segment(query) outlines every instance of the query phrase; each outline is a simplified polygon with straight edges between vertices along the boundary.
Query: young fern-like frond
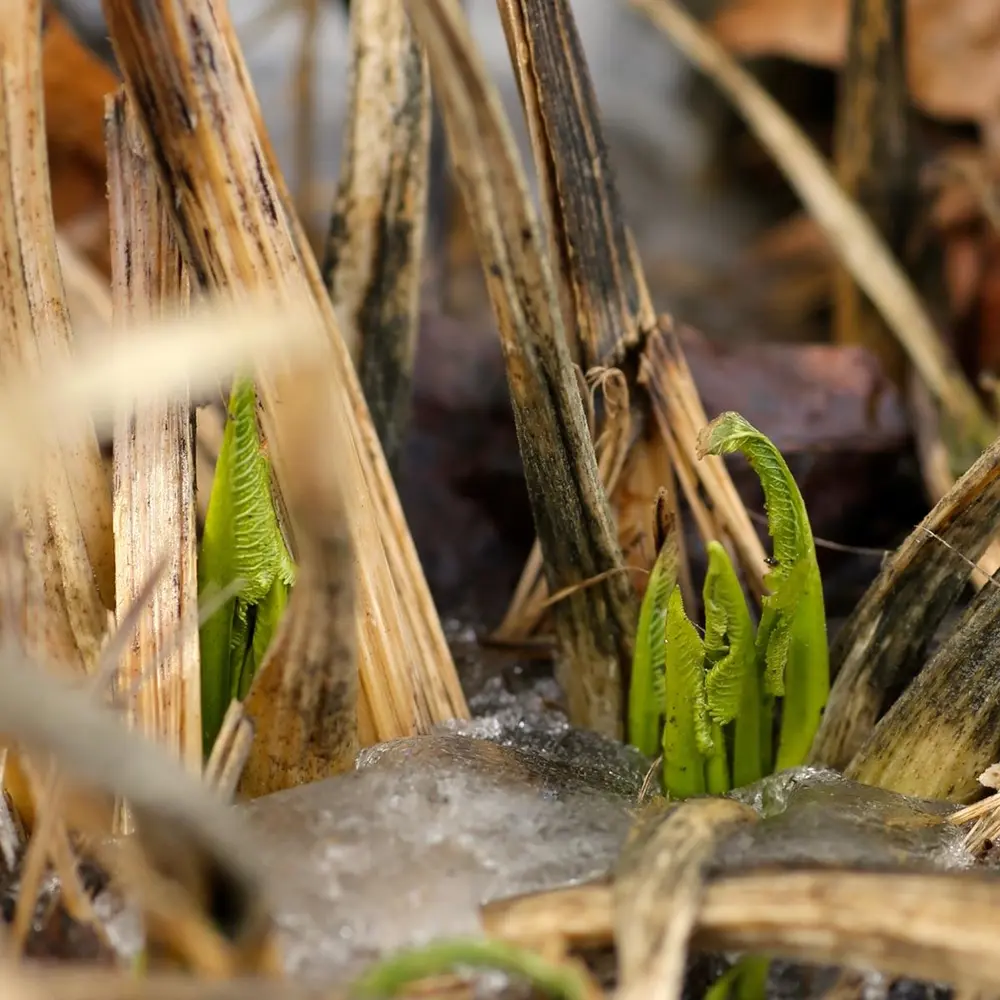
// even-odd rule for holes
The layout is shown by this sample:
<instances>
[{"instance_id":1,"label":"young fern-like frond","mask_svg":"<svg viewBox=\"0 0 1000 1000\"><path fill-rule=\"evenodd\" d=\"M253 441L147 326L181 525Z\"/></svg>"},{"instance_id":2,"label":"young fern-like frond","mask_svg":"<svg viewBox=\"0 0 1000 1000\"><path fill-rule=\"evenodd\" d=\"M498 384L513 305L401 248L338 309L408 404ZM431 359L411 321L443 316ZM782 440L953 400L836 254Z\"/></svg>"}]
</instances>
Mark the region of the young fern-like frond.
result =
<instances>
[{"instance_id":1,"label":"young fern-like frond","mask_svg":"<svg viewBox=\"0 0 1000 1000\"><path fill-rule=\"evenodd\" d=\"M818 727L829 690L828 650L822 588L807 512L798 487L778 449L739 414L728 412L715 419L700 435L699 451L716 455L739 451L745 456L760 479L765 498L769 529L773 542L772 570L764 577L770 593L764 597L757 641L758 671L763 666L766 692L784 697L776 767L781 770L804 762Z\"/></svg>"},{"instance_id":2,"label":"young fern-like frond","mask_svg":"<svg viewBox=\"0 0 1000 1000\"><path fill-rule=\"evenodd\" d=\"M269 463L261 447L256 410L256 393L252 382L243 378L233 384L222 446L219 453L198 561L199 591L225 589L238 580L242 583L240 592L205 622L200 633L202 676L203 737L206 755L210 750L231 699L245 694L257 665L273 635L294 577L294 566L284 541L272 500Z\"/></svg>"},{"instance_id":3,"label":"young fern-like frond","mask_svg":"<svg viewBox=\"0 0 1000 1000\"><path fill-rule=\"evenodd\" d=\"M665 632L668 602L677 585L678 552L676 536L672 531L667 534L653 566L641 606L636 634L629 692L628 734L630 743L651 758L659 755L660 729L665 710L666 696L665 677Z\"/></svg>"},{"instance_id":4,"label":"young fern-like frond","mask_svg":"<svg viewBox=\"0 0 1000 1000\"><path fill-rule=\"evenodd\" d=\"M666 707L663 734L663 771L666 790L671 797L681 799L707 792L705 763L715 750L707 709L705 691L705 646L696 628L686 615L680 588L674 587L668 600L665 630L665 663Z\"/></svg>"},{"instance_id":5,"label":"young fern-like frond","mask_svg":"<svg viewBox=\"0 0 1000 1000\"><path fill-rule=\"evenodd\" d=\"M736 719L742 703L743 688L754 668L754 629L744 594L727 552L719 542L711 541L706 545L709 562L703 592L705 608L705 639L706 653L710 666L706 680L707 709L714 722L724 726Z\"/></svg>"},{"instance_id":6,"label":"young fern-like frond","mask_svg":"<svg viewBox=\"0 0 1000 1000\"><path fill-rule=\"evenodd\" d=\"M724 547L715 540L707 543L708 567L703 591L706 621L706 657L709 667L706 683L707 707L713 722L719 726L734 723L731 776L732 786L743 787L760 779L764 772L761 747L764 738L763 727L770 725L770 714L764 711L755 644L755 631L746 599L731 561Z\"/></svg>"}]
</instances>

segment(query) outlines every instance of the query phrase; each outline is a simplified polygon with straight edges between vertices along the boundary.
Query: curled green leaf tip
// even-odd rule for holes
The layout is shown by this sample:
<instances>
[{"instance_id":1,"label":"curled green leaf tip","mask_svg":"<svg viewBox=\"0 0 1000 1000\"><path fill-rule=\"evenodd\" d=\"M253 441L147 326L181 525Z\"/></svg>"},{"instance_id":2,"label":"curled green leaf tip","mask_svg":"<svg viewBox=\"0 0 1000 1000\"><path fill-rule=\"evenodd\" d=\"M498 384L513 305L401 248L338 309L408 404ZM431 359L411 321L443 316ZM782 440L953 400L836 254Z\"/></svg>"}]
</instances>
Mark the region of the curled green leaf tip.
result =
<instances>
[{"instance_id":1,"label":"curled green leaf tip","mask_svg":"<svg viewBox=\"0 0 1000 1000\"><path fill-rule=\"evenodd\" d=\"M766 692L783 696L782 723L776 765L778 769L799 765L807 758L829 691L828 649L822 587L814 542L804 501L783 457L771 441L737 413L726 412L710 423L699 436L699 453L718 455L740 451L759 477L765 497L769 530L773 543L772 567L763 579L770 592L764 597L756 644L758 668L763 674Z\"/></svg>"}]
</instances>

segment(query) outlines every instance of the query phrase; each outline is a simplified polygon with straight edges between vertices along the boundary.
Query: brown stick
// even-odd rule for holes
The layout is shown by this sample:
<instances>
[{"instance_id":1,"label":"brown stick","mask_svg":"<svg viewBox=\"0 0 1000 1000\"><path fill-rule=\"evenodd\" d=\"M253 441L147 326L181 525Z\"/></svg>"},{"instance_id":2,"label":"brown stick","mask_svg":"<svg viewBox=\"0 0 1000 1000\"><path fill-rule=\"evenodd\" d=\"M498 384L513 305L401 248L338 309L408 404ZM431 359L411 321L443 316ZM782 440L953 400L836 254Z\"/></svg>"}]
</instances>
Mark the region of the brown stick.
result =
<instances>
[{"instance_id":1,"label":"brown stick","mask_svg":"<svg viewBox=\"0 0 1000 1000\"><path fill-rule=\"evenodd\" d=\"M872 873L817 869L801 871L771 871L722 877L708 886L697 918L693 946L701 950L761 952L804 962L878 970L888 974L965 986L1000 990L1000 971L995 960L995 941L1000 922L1000 882L989 875ZM534 947L558 937L575 946L607 945L612 939L614 896L610 884L597 884L491 903L482 912L486 933Z\"/></svg>"}]
</instances>

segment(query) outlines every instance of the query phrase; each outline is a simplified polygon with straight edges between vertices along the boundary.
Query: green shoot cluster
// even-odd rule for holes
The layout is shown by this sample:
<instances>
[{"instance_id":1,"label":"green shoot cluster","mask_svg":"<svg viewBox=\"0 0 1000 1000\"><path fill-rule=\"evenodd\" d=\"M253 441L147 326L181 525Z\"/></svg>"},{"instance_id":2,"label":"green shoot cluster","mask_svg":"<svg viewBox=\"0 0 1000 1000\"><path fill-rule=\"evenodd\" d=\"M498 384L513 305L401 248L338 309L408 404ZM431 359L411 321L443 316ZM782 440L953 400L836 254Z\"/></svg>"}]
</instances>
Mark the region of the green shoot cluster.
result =
<instances>
[{"instance_id":1,"label":"green shoot cluster","mask_svg":"<svg viewBox=\"0 0 1000 1000\"><path fill-rule=\"evenodd\" d=\"M672 531L664 541L653 568L640 612L629 696L629 740L651 758L662 752L665 791L673 798L724 793L806 760L829 693L828 650L822 588L812 534L801 494L777 447L737 413L722 414L704 430L700 443L702 452L717 455L740 451L761 480L773 546L759 626L755 627L739 580L725 547L715 541L707 543L708 567L704 587L705 626L703 636L686 613L678 581L677 535ZM775 749L773 721L777 699L781 699L781 726Z\"/></svg>"}]
</instances>

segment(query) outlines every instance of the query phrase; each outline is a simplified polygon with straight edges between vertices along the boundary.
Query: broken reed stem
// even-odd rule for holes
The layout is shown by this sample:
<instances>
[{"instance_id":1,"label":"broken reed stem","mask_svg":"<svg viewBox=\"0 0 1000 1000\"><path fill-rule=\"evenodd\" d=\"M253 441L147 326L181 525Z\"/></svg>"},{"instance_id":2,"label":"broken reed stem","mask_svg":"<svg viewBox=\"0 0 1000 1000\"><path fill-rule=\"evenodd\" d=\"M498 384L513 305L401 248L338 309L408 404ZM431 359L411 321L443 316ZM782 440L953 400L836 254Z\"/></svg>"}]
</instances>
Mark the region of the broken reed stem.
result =
<instances>
[{"instance_id":1,"label":"broken reed stem","mask_svg":"<svg viewBox=\"0 0 1000 1000\"><path fill-rule=\"evenodd\" d=\"M162 575L138 624L136 637L126 652L116 682L126 688L143 679L126 706L126 719L142 733L172 750L194 773L202 773L202 742L200 660L197 630L187 628L180 648L164 659L159 653L175 631L198 612L194 486L195 471L192 409L188 393L170 399L122 409L116 421L114 437L114 518L116 553L116 602L119 623L137 598L146 580L160 567ZM127 336L130 325L183 309L189 299L189 279L141 134L126 95L121 91L107 102L106 127L112 256L112 281L116 336Z\"/></svg>"},{"instance_id":2,"label":"broken reed stem","mask_svg":"<svg viewBox=\"0 0 1000 1000\"><path fill-rule=\"evenodd\" d=\"M335 381L328 389L338 402L349 444L343 478L359 574L360 670L364 699L360 716L371 723L361 735L364 743L411 734L437 721L469 713L400 505L332 308L280 174L272 175L265 162L274 154L258 141L254 121L259 111L238 46L226 44L233 32L224 5L200 0L164 0L139 7L125 0L105 0L104 7L119 63L163 184L177 193L172 208L182 246L200 284L238 295L265 288L285 302L307 302L318 310L327 335ZM294 374L265 368L257 371L265 434L270 440L274 411L281 405L282 391L294 392ZM282 456L271 450L278 485L285 479Z\"/></svg>"},{"instance_id":3,"label":"broken reed stem","mask_svg":"<svg viewBox=\"0 0 1000 1000\"><path fill-rule=\"evenodd\" d=\"M561 649L559 670L574 724L619 737L623 728L623 672L630 662L637 611L635 595L624 572L607 573L624 567L607 498L604 493L563 326L557 293L509 125L459 6L452 0L410 0L407 5L414 30L426 49L458 180L475 236L504 353L527 485L551 593L604 574L600 584L577 590L557 605L556 620Z\"/></svg>"},{"instance_id":4,"label":"broken reed stem","mask_svg":"<svg viewBox=\"0 0 1000 1000\"><path fill-rule=\"evenodd\" d=\"M50 192L41 75L41 0L28 0L10 6L0 24L0 244L4 249L0 288L0 375L9 383L34 374L49 363L69 360L71 335L56 247ZM72 670L87 672L95 662L114 597L114 562L110 492L92 425L84 421L70 433L45 436L37 474L23 486L16 505L29 550L30 572L39 576L38 592L43 600L27 618L27 639L32 648Z\"/></svg>"},{"instance_id":5,"label":"broken reed stem","mask_svg":"<svg viewBox=\"0 0 1000 1000\"><path fill-rule=\"evenodd\" d=\"M916 186L915 163L911 152L905 60L905 0L851 0L847 56L840 78L834 152L835 174L844 191L867 213L895 255L902 260L911 219ZM866 345L881 362L886 374L901 385L907 360L898 340L846 268L837 267L835 280L833 334L835 342Z\"/></svg>"},{"instance_id":6,"label":"broken reed stem","mask_svg":"<svg viewBox=\"0 0 1000 1000\"><path fill-rule=\"evenodd\" d=\"M617 516L619 541L625 562L648 569L656 556L649 516L661 485L676 503L675 475L691 485L684 491L696 510L702 506L695 483L702 484L714 507L698 524L706 539L726 539L736 551L752 591L762 593L763 550L722 462L698 462L696 435L707 422L691 374L683 362L658 367L648 364L649 337L675 339L669 321L657 321L631 233L624 222L619 195L604 140L596 98L570 5L564 0L500 0L499 7L529 129L551 255L557 277L571 352L588 373L600 366L618 366L626 375L630 398L630 433L618 445L618 455L610 469L602 467L602 478ZM546 595L539 556L533 551L497 636L508 639L527 636L538 623ZM678 400L684 400L694 419L682 420ZM684 362L680 346L675 341L670 348ZM686 560L681 574L689 591Z\"/></svg>"},{"instance_id":7,"label":"broken reed stem","mask_svg":"<svg viewBox=\"0 0 1000 1000\"><path fill-rule=\"evenodd\" d=\"M402 0L359 0L351 5L351 94L340 180L327 238L323 272L343 335L357 366L362 390L390 469L396 468L409 418L412 375L416 350L428 199L431 116L430 78L424 53L413 36Z\"/></svg>"}]
</instances>

